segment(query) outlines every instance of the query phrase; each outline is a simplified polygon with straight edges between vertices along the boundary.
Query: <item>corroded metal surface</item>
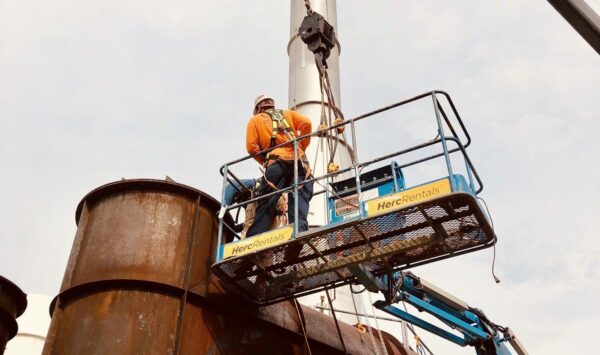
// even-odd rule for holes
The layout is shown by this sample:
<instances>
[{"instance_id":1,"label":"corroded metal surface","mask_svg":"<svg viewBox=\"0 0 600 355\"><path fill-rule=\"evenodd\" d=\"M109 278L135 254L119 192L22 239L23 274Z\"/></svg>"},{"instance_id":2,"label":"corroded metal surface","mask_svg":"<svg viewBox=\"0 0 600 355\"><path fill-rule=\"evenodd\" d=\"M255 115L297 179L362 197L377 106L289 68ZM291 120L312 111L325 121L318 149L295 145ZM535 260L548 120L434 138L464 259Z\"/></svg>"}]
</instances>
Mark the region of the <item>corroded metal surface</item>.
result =
<instances>
[{"instance_id":1,"label":"corroded metal surface","mask_svg":"<svg viewBox=\"0 0 600 355\"><path fill-rule=\"evenodd\" d=\"M0 276L0 355L4 353L7 342L17 334L18 328L16 320L25 310L27 306L27 301L26 296L20 288L4 277Z\"/></svg>"},{"instance_id":2,"label":"corroded metal surface","mask_svg":"<svg viewBox=\"0 0 600 355\"><path fill-rule=\"evenodd\" d=\"M243 301L240 295L226 288L210 271L216 249L218 201L200 191L172 182L152 180L127 180L106 185L93 191L82 200L76 214L78 228L60 293L53 303L53 316L43 354L111 354L116 353L139 354L243 354L251 353L272 354L304 354L305 348L300 318L294 305L288 302L260 309ZM342 348L332 319L312 310L302 309L301 313L310 342L312 354L339 353ZM356 329L346 324L341 324L345 344L351 353L370 353Z\"/></svg>"}]
</instances>

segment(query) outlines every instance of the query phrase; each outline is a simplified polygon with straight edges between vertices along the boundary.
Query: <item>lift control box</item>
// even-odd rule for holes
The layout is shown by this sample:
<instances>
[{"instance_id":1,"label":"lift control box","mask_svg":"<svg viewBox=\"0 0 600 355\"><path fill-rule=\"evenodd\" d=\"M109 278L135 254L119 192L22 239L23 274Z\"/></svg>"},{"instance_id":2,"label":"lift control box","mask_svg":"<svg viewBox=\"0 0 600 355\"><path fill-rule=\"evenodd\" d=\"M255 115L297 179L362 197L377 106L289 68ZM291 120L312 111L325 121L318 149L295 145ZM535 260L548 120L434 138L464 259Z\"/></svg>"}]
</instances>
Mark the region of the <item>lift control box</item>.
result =
<instances>
[{"instance_id":1,"label":"lift control box","mask_svg":"<svg viewBox=\"0 0 600 355\"><path fill-rule=\"evenodd\" d=\"M360 175L361 193L364 201L372 199L405 189L405 182L403 174L397 163L393 162L391 164L373 170ZM344 221L359 216L359 204L355 178L353 177L337 182L330 184L333 192L327 199L329 219L330 224Z\"/></svg>"}]
</instances>

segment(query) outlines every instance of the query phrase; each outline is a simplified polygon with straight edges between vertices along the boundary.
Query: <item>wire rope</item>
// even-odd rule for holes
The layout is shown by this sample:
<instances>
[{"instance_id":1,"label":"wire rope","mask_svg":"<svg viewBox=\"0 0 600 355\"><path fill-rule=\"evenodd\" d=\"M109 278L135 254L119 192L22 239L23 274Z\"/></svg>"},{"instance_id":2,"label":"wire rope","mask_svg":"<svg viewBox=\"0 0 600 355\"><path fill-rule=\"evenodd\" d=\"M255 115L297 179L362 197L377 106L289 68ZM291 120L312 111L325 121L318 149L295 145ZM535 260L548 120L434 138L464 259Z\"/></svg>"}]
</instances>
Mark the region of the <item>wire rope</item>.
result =
<instances>
[{"instance_id":1,"label":"wire rope","mask_svg":"<svg viewBox=\"0 0 600 355\"><path fill-rule=\"evenodd\" d=\"M377 330L382 348L385 355L388 355L387 348L386 350L385 344L381 330L379 326L377 317L373 305L372 298L370 292L367 292L368 299L371 306L372 314L373 319L374 317L375 326Z\"/></svg>"},{"instance_id":2,"label":"wire rope","mask_svg":"<svg viewBox=\"0 0 600 355\"><path fill-rule=\"evenodd\" d=\"M411 332L415 338L417 342L416 346L418 354L425 354L423 348L431 355L435 355L433 353L421 339L418 335L411 323L407 323L407 327ZM402 304L404 309L408 314L408 311L406 305L404 301L402 301Z\"/></svg>"},{"instance_id":3,"label":"wire rope","mask_svg":"<svg viewBox=\"0 0 600 355\"><path fill-rule=\"evenodd\" d=\"M293 302L295 306L297 314L298 314L299 321L304 338L306 347L309 355L312 355L305 326L304 324L304 320L301 314L299 307L298 302L296 298L294 298Z\"/></svg>"},{"instance_id":4,"label":"wire rope","mask_svg":"<svg viewBox=\"0 0 600 355\"><path fill-rule=\"evenodd\" d=\"M373 347L374 351L376 355L379 355L379 348L375 340L375 338L373 334L371 325L370 324L369 317L365 317L363 316L364 323L367 327L367 331L369 335L369 338ZM364 308L364 303L362 299L362 295L358 294L351 294L351 298L357 297L358 308L360 313L363 314L367 314L365 306Z\"/></svg>"},{"instance_id":5,"label":"wire rope","mask_svg":"<svg viewBox=\"0 0 600 355\"><path fill-rule=\"evenodd\" d=\"M326 294L331 312L333 318L335 323L339 338L343 348L344 354L348 354L341 330L339 326L339 323L333 307L333 304L328 289L325 289Z\"/></svg>"}]
</instances>

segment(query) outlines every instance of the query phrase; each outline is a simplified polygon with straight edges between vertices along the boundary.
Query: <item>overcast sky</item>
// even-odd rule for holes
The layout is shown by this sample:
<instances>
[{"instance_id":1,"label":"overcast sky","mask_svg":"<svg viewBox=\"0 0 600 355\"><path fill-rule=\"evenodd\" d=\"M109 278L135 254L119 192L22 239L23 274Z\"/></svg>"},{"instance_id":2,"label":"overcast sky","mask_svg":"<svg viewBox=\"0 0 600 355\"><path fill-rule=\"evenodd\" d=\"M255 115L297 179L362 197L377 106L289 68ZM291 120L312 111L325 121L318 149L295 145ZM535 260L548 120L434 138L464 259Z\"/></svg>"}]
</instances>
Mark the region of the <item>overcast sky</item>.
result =
<instances>
[{"instance_id":1,"label":"overcast sky","mask_svg":"<svg viewBox=\"0 0 600 355\"><path fill-rule=\"evenodd\" d=\"M171 178L216 196L220 192L219 166L244 154L245 127L255 96L270 92L282 105L287 101L289 1L139 1L4 0L0 4L0 273L28 292L57 295L76 229L74 214L77 203L87 192L105 183L124 178ZM600 57L546 1L376 1L338 0L338 31L342 49L340 60L342 106L347 118L436 88L450 92L472 135L471 156L486 186L482 195L488 203L498 236L496 270L503 282L496 286L491 276L492 249L418 268L413 271L484 310L492 320L515 329L532 354L591 353L600 323L597 300L600 295L600 237L598 233L600 154ZM438 346L439 353L472 354L471 349ZM385 132L398 140L407 132ZM436 336L422 334L426 341Z\"/></svg>"}]
</instances>

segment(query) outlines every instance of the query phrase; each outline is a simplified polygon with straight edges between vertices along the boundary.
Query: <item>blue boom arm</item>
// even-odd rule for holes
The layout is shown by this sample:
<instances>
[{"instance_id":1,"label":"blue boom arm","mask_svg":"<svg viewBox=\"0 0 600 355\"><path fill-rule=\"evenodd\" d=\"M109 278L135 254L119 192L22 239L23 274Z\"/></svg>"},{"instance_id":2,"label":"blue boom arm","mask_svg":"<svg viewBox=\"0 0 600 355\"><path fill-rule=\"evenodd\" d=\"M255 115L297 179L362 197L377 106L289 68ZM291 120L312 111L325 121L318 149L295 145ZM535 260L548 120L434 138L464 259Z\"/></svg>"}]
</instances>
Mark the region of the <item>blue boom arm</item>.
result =
<instances>
[{"instance_id":1,"label":"blue boom arm","mask_svg":"<svg viewBox=\"0 0 600 355\"><path fill-rule=\"evenodd\" d=\"M528 354L509 328L502 327L491 322L481 310L470 307L463 301L409 272L402 272L394 274L391 284L384 279L380 284L389 285L383 290L387 300L375 302L374 306L383 311L448 340L461 346L474 346L478 355L508 355L513 354L507 346L507 342L511 344L516 353L520 355ZM451 328L460 332L462 337L426 321L392 305L399 302L405 302L410 304L420 311L429 313Z\"/></svg>"}]
</instances>

